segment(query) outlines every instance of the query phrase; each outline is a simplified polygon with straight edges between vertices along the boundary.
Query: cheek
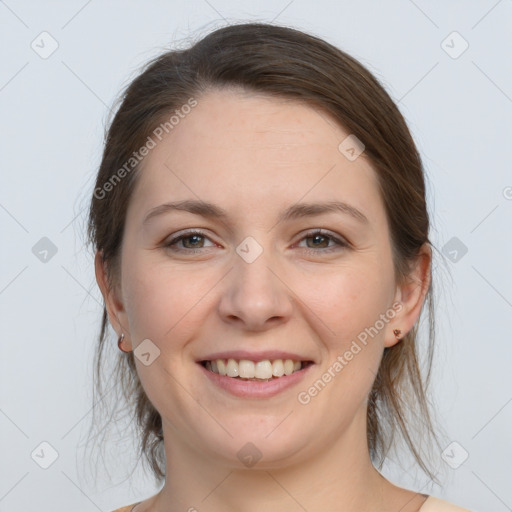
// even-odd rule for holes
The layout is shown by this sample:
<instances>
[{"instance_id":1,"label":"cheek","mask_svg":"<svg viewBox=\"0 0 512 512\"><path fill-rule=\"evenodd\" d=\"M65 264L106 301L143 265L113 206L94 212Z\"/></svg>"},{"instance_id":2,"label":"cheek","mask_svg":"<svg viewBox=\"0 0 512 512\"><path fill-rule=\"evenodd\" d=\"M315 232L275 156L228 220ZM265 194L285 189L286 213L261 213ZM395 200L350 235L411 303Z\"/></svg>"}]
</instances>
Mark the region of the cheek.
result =
<instances>
[{"instance_id":1,"label":"cheek","mask_svg":"<svg viewBox=\"0 0 512 512\"><path fill-rule=\"evenodd\" d=\"M146 254L133 252L124 262L124 272L123 285L126 310L132 335L136 344L146 338L153 339L158 345L185 325L187 316L194 308L201 296L204 296L208 288L203 280L192 279L190 275L175 268L153 262Z\"/></svg>"},{"instance_id":2,"label":"cheek","mask_svg":"<svg viewBox=\"0 0 512 512\"><path fill-rule=\"evenodd\" d=\"M301 283L295 283L298 294L305 304L310 307L329 328L333 337L339 340L347 340L347 336L357 336L358 333L375 324L381 314L384 314L389 306L393 291L392 277L389 270L385 270L380 264L360 261L358 264L339 267L322 275L317 274L308 278Z\"/></svg>"},{"instance_id":3,"label":"cheek","mask_svg":"<svg viewBox=\"0 0 512 512\"><path fill-rule=\"evenodd\" d=\"M318 317L316 321L320 331L327 334L323 337L324 347L327 353L323 363L323 371L330 374L324 378L335 383L333 390L342 401L351 400L358 402L370 389L379 365L384 347L384 336L387 324L394 316L394 310L390 309L390 298L393 292L393 276L390 269L375 260L371 265L367 260L366 264L348 266L331 273L329 277L316 280L317 287L308 286L301 289L304 301ZM347 395L348 389L353 390Z\"/></svg>"}]
</instances>

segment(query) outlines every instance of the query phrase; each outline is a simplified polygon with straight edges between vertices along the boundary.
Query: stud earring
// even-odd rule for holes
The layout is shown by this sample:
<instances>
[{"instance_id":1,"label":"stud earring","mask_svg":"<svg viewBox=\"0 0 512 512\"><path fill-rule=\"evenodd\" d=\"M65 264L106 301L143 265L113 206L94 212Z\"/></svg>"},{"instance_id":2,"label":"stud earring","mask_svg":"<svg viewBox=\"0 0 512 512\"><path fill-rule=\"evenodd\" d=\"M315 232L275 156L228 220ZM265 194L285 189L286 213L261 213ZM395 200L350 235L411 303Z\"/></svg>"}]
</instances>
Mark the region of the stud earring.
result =
<instances>
[{"instance_id":1,"label":"stud earring","mask_svg":"<svg viewBox=\"0 0 512 512\"><path fill-rule=\"evenodd\" d=\"M393 333L395 336L398 342L399 340L400 342L400 338L401 330L399 329L395 329L394 328Z\"/></svg>"},{"instance_id":2,"label":"stud earring","mask_svg":"<svg viewBox=\"0 0 512 512\"><path fill-rule=\"evenodd\" d=\"M130 353L132 351L130 350L125 350L123 347L123 341L125 337L124 333L122 333L118 340L118 347L122 352L126 353Z\"/></svg>"}]
</instances>

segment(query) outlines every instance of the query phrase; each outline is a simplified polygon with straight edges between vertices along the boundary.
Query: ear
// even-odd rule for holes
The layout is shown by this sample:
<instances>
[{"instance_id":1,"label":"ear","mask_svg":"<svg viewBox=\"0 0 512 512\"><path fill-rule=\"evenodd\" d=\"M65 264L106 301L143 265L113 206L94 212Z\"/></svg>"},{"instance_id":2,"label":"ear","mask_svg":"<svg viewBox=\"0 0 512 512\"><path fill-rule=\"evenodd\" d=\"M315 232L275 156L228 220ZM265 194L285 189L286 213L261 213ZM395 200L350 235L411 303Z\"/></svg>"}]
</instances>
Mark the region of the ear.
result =
<instances>
[{"instance_id":1,"label":"ear","mask_svg":"<svg viewBox=\"0 0 512 512\"><path fill-rule=\"evenodd\" d=\"M432 253L430 245L426 242L420 249L413 268L403 284L398 285L395 297L395 302L401 303L402 308L389 324L389 332L386 337L385 346L390 347L399 342L413 327L419 318L423 304L431 282L431 271ZM401 333L398 341L393 332L394 329L399 329Z\"/></svg>"},{"instance_id":2,"label":"ear","mask_svg":"<svg viewBox=\"0 0 512 512\"><path fill-rule=\"evenodd\" d=\"M105 305L110 322L119 337L123 332L125 336L124 346L131 348L131 342L128 329L128 324L125 310L121 300L118 296L118 291L115 286L111 286L108 280L107 265L102 256L101 252L97 250L95 257L95 268L96 280L100 289L105 302Z\"/></svg>"}]
</instances>

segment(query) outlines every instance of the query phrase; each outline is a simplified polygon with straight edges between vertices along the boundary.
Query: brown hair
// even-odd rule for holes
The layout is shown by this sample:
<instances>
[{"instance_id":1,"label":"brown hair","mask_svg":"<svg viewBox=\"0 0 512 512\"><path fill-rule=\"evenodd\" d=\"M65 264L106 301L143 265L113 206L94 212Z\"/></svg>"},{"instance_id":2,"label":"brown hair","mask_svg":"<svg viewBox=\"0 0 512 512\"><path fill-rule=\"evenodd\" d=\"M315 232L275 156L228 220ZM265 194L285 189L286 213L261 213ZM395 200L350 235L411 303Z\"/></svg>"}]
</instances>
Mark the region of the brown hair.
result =
<instances>
[{"instance_id":1,"label":"brown hair","mask_svg":"<svg viewBox=\"0 0 512 512\"><path fill-rule=\"evenodd\" d=\"M239 87L247 91L298 100L326 112L364 143L366 156L375 168L389 224L396 282L405 280L423 245L429 244L429 218L426 206L424 172L419 154L403 117L391 98L373 75L354 58L321 39L294 29L260 23L249 23L228 26L214 31L187 49L167 51L151 61L123 92L118 109L107 131L104 151L90 207L88 230L89 241L101 255L106 265L110 285L115 286L119 275L120 250L127 208L139 173L139 164L127 170L126 164L147 141L155 129L177 109L214 88ZM422 380L417 343L417 324L399 343L385 350L368 402L367 422L369 451L373 461L381 467L399 432L426 475L434 477L412 433L411 426L415 419L428 440L436 440L426 397L434 346L434 316L431 280L425 301L429 314L426 372ZM163 481L165 470L161 417L148 399L137 376L133 353L127 355L118 352L114 378L132 411L141 430L140 453L158 481ZM108 316L105 308L95 358L95 389L100 397L105 396L102 381L102 355L107 336ZM121 180L119 171L123 166L126 171Z\"/></svg>"}]
</instances>

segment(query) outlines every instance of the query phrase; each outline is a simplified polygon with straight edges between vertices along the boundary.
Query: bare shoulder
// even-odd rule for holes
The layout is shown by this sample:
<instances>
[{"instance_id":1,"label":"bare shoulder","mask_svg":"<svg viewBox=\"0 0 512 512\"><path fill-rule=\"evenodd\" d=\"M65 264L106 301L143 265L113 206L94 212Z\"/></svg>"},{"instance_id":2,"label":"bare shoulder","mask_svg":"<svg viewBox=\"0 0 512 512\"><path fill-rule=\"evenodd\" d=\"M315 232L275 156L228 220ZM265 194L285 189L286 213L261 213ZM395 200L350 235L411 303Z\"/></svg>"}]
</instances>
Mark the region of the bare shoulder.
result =
<instances>
[{"instance_id":1,"label":"bare shoulder","mask_svg":"<svg viewBox=\"0 0 512 512\"><path fill-rule=\"evenodd\" d=\"M462 508L453 504L433 496L430 496L424 503L418 512L472 512L467 509Z\"/></svg>"},{"instance_id":2,"label":"bare shoulder","mask_svg":"<svg viewBox=\"0 0 512 512\"><path fill-rule=\"evenodd\" d=\"M117 509L114 511L112 512L131 512L133 508L136 504L132 504L132 505L127 506Z\"/></svg>"}]
</instances>

